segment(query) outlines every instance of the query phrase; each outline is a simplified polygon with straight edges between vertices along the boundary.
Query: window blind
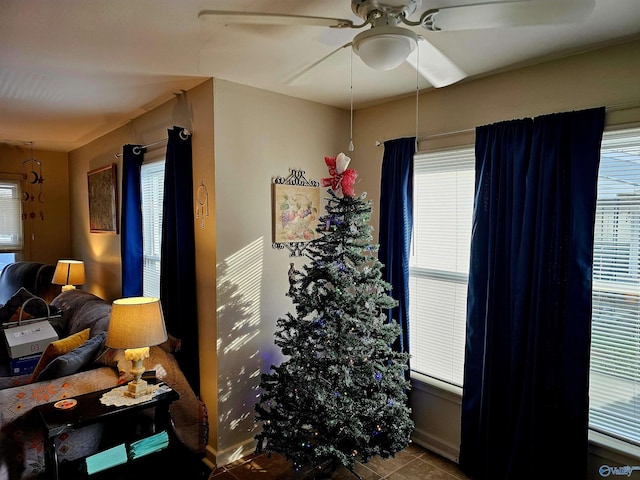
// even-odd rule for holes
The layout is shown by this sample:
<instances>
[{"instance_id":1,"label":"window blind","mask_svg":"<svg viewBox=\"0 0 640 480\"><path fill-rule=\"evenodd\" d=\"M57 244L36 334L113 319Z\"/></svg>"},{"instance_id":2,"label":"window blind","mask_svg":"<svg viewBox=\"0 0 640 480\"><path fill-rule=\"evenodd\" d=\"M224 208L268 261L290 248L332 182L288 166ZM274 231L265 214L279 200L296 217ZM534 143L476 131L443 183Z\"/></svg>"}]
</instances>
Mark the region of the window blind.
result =
<instances>
[{"instance_id":1,"label":"window blind","mask_svg":"<svg viewBox=\"0 0 640 480\"><path fill-rule=\"evenodd\" d=\"M160 298L160 268L162 233L162 216L164 192L164 161L157 161L152 163L142 165L141 174L142 211L143 223L143 296Z\"/></svg>"},{"instance_id":2,"label":"window blind","mask_svg":"<svg viewBox=\"0 0 640 480\"><path fill-rule=\"evenodd\" d=\"M598 183L598 190L594 236L592 340L590 374L590 428L615 437L640 445L640 129L615 132L606 132L603 138Z\"/></svg>"},{"instance_id":3,"label":"window blind","mask_svg":"<svg viewBox=\"0 0 640 480\"><path fill-rule=\"evenodd\" d=\"M472 148L417 154L414 158L414 229L412 239L412 253L410 267L410 329L411 369L418 372L458 386L462 386L464 357L467 289L475 172L475 154Z\"/></svg>"},{"instance_id":4,"label":"window blind","mask_svg":"<svg viewBox=\"0 0 640 480\"><path fill-rule=\"evenodd\" d=\"M21 251L23 247L22 203L20 181L14 180L0 179L0 252L10 252Z\"/></svg>"}]
</instances>

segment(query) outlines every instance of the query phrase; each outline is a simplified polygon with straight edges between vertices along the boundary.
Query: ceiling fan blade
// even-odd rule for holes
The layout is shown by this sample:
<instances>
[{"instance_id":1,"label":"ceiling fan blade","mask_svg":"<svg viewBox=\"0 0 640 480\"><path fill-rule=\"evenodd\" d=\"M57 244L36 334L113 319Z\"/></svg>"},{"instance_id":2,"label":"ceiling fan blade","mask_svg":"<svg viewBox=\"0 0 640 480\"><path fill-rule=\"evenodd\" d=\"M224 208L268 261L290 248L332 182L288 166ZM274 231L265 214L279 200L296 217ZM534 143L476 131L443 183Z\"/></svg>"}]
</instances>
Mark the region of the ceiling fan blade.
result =
<instances>
[{"instance_id":1,"label":"ceiling fan blade","mask_svg":"<svg viewBox=\"0 0 640 480\"><path fill-rule=\"evenodd\" d=\"M351 20L325 17L306 16L282 14L239 12L229 11L207 10L203 10L198 13L198 19L205 19L214 21L218 23L233 24L247 24L296 26L300 25L329 27L334 28L356 28Z\"/></svg>"},{"instance_id":2,"label":"ceiling fan blade","mask_svg":"<svg viewBox=\"0 0 640 480\"><path fill-rule=\"evenodd\" d=\"M438 49L425 39L421 37L417 47L409 56L406 61L416 69L421 76L428 80L430 84L437 88L448 86L461 80L468 75Z\"/></svg>"},{"instance_id":3,"label":"ceiling fan blade","mask_svg":"<svg viewBox=\"0 0 640 480\"><path fill-rule=\"evenodd\" d=\"M587 18L593 10L595 5L595 0L520 0L516 1L491 2L473 5L445 7L427 15L423 22L423 27L435 31L439 30L446 31L508 27L518 26L571 23L581 21Z\"/></svg>"},{"instance_id":4,"label":"ceiling fan blade","mask_svg":"<svg viewBox=\"0 0 640 480\"><path fill-rule=\"evenodd\" d=\"M352 46L352 42L349 42L335 49L326 55L305 68L297 73L293 76L284 82L287 85L294 85L301 82L301 81L305 76L319 65L343 49Z\"/></svg>"}]
</instances>

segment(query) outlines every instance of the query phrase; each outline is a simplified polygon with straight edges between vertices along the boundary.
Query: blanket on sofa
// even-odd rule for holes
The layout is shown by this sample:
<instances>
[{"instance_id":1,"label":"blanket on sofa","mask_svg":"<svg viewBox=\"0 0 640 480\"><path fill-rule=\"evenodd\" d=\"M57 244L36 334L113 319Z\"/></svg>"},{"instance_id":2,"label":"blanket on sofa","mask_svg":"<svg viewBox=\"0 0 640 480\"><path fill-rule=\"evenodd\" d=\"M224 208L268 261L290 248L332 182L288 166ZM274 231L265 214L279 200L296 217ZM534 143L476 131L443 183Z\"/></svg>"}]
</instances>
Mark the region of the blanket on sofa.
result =
<instances>
[{"instance_id":1,"label":"blanket on sofa","mask_svg":"<svg viewBox=\"0 0 640 480\"><path fill-rule=\"evenodd\" d=\"M43 433L32 409L37 405L117 386L129 380L128 366L122 363L123 356L119 351L103 347L91 364L83 366L82 370L61 377L34 381L32 374L0 379L0 480L36 479L44 470ZM146 370L156 370L157 377L179 393L180 399L170 405L175 434L185 447L195 454L204 454L208 435L208 422L206 408L193 392L171 352L171 342L158 346L151 347L149 358L144 360ZM89 335L94 341L103 336L107 329L111 306L95 295L79 290L62 292L51 304L62 311L62 322L57 326L62 337L69 337L89 330ZM70 460L95 453L99 446L102 433L102 425L92 425L57 438L59 461Z\"/></svg>"}]
</instances>

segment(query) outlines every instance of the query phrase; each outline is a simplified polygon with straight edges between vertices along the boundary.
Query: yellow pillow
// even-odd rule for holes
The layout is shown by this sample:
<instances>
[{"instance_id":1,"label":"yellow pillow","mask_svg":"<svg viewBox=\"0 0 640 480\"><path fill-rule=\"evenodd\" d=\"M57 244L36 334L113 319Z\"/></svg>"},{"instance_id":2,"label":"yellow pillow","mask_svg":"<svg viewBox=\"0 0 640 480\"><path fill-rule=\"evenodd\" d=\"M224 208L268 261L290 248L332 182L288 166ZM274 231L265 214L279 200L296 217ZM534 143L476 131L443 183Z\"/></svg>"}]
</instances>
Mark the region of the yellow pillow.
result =
<instances>
[{"instance_id":1,"label":"yellow pillow","mask_svg":"<svg viewBox=\"0 0 640 480\"><path fill-rule=\"evenodd\" d=\"M46 366L54 359L69 352L85 343L89 339L90 331L90 327L74 334L51 343L46 347L37 364L31 376L31 381L35 380Z\"/></svg>"}]
</instances>

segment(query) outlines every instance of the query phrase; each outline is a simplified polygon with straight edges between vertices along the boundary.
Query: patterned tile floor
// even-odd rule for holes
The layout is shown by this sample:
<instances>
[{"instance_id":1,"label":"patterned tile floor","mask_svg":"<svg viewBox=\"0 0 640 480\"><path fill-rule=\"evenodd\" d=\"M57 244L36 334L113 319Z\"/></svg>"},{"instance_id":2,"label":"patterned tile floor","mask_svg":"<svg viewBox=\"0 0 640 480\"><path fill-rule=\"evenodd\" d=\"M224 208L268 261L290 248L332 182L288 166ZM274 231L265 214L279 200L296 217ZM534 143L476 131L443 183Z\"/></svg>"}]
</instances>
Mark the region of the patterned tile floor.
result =
<instances>
[{"instance_id":1,"label":"patterned tile floor","mask_svg":"<svg viewBox=\"0 0 640 480\"><path fill-rule=\"evenodd\" d=\"M362 480L377 480L381 479L398 480L470 480L467 476L463 474L456 464L417 445L412 444L393 458L387 459L374 458L366 464L357 463L355 471ZM261 454L247 457L228 465L217 468L210 473L209 480L248 480L252 479L267 480L295 480L300 479L323 478L335 480L358 480L348 469L341 468L329 476L302 476L294 472L288 462L278 454Z\"/></svg>"}]
</instances>

